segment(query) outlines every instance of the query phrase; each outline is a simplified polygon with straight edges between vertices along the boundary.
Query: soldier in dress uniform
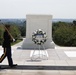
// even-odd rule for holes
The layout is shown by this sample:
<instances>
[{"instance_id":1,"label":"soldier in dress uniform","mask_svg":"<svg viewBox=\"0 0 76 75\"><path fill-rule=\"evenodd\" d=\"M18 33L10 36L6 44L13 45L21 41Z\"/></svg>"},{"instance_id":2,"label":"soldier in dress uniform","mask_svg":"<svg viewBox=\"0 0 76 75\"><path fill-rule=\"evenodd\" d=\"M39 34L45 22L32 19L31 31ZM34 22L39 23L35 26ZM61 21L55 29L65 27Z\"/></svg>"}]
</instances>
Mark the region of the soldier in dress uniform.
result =
<instances>
[{"instance_id":1,"label":"soldier in dress uniform","mask_svg":"<svg viewBox=\"0 0 76 75\"><path fill-rule=\"evenodd\" d=\"M11 43L13 40L13 38L11 34L9 33L10 29L10 25L6 25L4 26L5 30L3 36L3 42L2 46L4 51L3 55L0 57L0 64L5 58L6 57L7 57L9 66L12 67L18 66L16 65L18 64L13 64L12 56L11 49Z\"/></svg>"}]
</instances>

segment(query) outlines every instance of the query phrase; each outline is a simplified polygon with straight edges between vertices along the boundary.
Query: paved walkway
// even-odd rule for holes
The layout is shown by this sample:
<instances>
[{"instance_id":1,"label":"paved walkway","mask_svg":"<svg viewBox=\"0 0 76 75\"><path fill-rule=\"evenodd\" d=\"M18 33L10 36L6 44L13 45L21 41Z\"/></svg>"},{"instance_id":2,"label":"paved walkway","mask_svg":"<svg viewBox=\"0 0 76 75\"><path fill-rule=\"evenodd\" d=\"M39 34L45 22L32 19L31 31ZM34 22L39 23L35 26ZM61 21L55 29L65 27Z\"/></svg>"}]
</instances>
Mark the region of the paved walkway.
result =
<instances>
[{"instance_id":1,"label":"paved walkway","mask_svg":"<svg viewBox=\"0 0 76 75\"><path fill-rule=\"evenodd\" d=\"M15 74L22 75L76 75L76 58L75 54L73 54L70 56L69 57L69 53L74 53L76 52L76 48L74 47L62 47L56 46L55 49L47 49L49 57L48 56L48 60L44 60L40 61L39 60L33 61L31 60L30 55L31 50L29 50L21 49L20 47L22 43L22 42L13 46L12 47L12 51L13 55L12 55L14 63L17 63L18 65L17 67L13 68L9 68L8 65L7 59L6 59L1 63L0 64L3 69L0 69L0 75L17 75ZM1 49L0 53L2 51L2 47L0 45L0 51Z\"/></svg>"}]
</instances>

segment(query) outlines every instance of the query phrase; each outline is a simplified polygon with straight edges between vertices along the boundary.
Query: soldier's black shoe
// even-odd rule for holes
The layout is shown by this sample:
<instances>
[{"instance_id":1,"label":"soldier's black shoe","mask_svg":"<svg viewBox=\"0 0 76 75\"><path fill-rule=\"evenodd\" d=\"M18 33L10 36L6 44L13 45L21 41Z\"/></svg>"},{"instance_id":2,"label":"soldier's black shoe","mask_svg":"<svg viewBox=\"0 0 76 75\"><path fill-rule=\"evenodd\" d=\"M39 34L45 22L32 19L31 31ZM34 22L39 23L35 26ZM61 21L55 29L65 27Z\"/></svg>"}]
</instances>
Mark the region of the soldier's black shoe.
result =
<instances>
[{"instance_id":1,"label":"soldier's black shoe","mask_svg":"<svg viewBox=\"0 0 76 75\"><path fill-rule=\"evenodd\" d=\"M9 67L13 68L11 67L16 67L17 65L18 64L14 64Z\"/></svg>"}]
</instances>

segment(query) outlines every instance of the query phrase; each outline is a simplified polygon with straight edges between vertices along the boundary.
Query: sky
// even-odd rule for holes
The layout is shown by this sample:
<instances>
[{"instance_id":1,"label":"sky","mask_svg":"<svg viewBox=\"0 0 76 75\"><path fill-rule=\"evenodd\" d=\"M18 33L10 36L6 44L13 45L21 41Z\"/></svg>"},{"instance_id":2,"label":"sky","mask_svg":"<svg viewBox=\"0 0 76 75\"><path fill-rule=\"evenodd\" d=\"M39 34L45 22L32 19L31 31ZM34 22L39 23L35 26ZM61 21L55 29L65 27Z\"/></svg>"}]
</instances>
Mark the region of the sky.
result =
<instances>
[{"instance_id":1,"label":"sky","mask_svg":"<svg viewBox=\"0 0 76 75\"><path fill-rule=\"evenodd\" d=\"M26 15L29 14L34 14L49 15L53 15L53 18L61 18L65 19L63 18L68 19L76 19L76 0L0 0L0 18L26 18Z\"/></svg>"}]
</instances>

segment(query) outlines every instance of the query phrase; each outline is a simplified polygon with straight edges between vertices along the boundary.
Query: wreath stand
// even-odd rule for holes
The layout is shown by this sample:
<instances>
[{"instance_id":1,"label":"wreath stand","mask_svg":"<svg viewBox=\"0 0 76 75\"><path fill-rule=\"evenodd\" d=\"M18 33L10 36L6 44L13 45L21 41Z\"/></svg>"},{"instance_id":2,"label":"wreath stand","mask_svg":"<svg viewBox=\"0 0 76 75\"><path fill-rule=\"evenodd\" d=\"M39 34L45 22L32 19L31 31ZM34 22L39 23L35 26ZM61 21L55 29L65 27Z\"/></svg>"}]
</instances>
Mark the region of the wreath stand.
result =
<instances>
[{"instance_id":1,"label":"wreath stand","mask_svg":"<svg viewBox=\"0 0 76 75\"><path fill-rule=\"evenodd\" d=\"M38 50L35 50L35 48L32 52L31 50L31 60L48 60L48 54L46 49L45 51L44 45L38 45L39 46ZM42 46L43 48L44 49L39 48Z\"/></svg>"},{"instance_id":2,"label":"wreath stand","mask_svg":"<svg viewBox=\"0 0 76 75\"><path fill-rule=\"evenodd\" d=\"M30 56L31 57L31 60L48 60L48 53L47 50L45 49L45 47L44 47L44 43L41 42L41 40L43 40L44 39L44 41L43 42L46 42L45 39L42 36L45 35L43 33L41 30L37 30L37 32L35 32L35 35L33 35L34 37L33 39L34 39L34 42L36 42L35 45L38 46L38 50L37 50L34 48L34 50L33 51L31 51L31 55ZM38 40L38 42L37 41ZM35 36L36 35L36 36ZM36 40L36 41L35 40Z\"/></svg>"}]
</instances>

